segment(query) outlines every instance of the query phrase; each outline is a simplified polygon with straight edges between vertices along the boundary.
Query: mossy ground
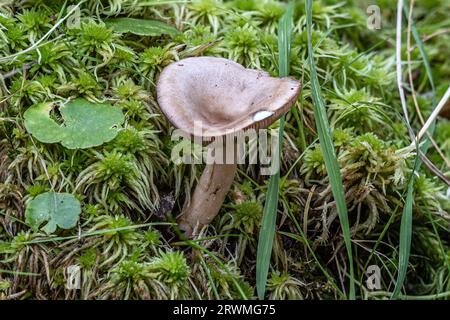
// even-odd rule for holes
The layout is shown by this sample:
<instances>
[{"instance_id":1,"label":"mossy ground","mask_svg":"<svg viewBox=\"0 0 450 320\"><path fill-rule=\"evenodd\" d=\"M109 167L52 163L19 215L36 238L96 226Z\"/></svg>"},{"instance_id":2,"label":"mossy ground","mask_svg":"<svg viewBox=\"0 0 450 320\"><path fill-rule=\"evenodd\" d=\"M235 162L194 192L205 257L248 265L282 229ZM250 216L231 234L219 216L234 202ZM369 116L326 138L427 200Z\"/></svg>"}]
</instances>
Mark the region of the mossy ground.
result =
<instances>
[{"instance_id":1,"label":"mossy ground","mask_svg":"<svg viewBox=\"0 0 450 320\"><path fill-rule=\"evenodd\" d=\"M201 165L177 165L170 161L172 128L161 113L156 102L155 79L164 66L183 57L203 55L221 56L278 75L277 24L287 4L275 1L229 1L201 0L186 4L152 4L138 0L88 0L81 4L81 25L77 28L63 22L47 37L39 41L67 12L65 8L76 1L35 0L7 1L0 3L0 71L6 79L0 80L0 298L32 299L230 299L255 298L255 266L257 242L268 178L260 175L257 166L242 165L218 218L199 235L202 240L188 243L178 240L172 221L188 198L202 169ZM381 30L369 30L366 25L366 1L314 1L313 10L315 58L346 192L353 245L358 298L386 298L393 289L397 274L400 221L407 184L414 161L395 81L395 4L391 1L376 1L382 12ZM304 1L296 1L292 30L291 75L302 81L303 89L296 105L300 118L288 112L284 140L277 226L266 296L272 299L339 299L348 291L348 261L314 123L308 65ZM423 166L417 176L414 189L413 230L410 264L403 293L415 297L450 296L450 203L448 187ZM121 107L126 119L122 130L113 141L90 149L70 150L58 144L44 144L33 138L24 127L23 114L31 105L46 101L63 101L80 96L93 102L107 102ZM416 1L413 17L422 37L433 35L424 44L432 70L438 100L450 84L450 63L449 2L444 0ZM50 190L72 193L82 202L82 214L77 227L50 235L34 231L23 222L27 202L37 195ZM421 116L426 119L432 110L430 87L418 48L412 40L411 66L418 107L414 107L406 66L404 76L411 122L415 131L421 128ZM120 34L105 26L104 21L117 16L158 19L174 26L182 32L176 37L139 36L127 33ZM428 156L443 173L449 176L450 142L450 121L439 117L434 138L440 152L431 147ZM81 265L83 280L81 290L70 290L65 287L65 269L72 265ZM374 294L365 288L366 270L370 264L381 268L381 290Z\"/></svg>"}]
</instances>

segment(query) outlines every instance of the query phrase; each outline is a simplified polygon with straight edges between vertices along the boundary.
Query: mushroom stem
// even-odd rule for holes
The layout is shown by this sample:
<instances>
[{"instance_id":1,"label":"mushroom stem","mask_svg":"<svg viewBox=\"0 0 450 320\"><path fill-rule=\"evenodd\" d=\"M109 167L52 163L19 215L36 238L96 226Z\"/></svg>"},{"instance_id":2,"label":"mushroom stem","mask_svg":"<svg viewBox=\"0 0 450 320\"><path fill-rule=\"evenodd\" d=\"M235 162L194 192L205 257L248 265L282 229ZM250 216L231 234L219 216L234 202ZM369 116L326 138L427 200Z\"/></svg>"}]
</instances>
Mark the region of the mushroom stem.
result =
<instances>
[{"instance_id":1,"label":"mushroom stem","mask_svg":"<svg viewBox=\"0 0 450 320\"><path fill-rule=\"evenodd\" d=\"M232 184L237 168L237 164L221 164L213 163L206 166L198 183L191 199L191 203L180 218L178 222L181 231L183 231L186 237L190 237L195 229L199 230L202 226L209 224L217 215Z\"/></svg>"}]
</instances>

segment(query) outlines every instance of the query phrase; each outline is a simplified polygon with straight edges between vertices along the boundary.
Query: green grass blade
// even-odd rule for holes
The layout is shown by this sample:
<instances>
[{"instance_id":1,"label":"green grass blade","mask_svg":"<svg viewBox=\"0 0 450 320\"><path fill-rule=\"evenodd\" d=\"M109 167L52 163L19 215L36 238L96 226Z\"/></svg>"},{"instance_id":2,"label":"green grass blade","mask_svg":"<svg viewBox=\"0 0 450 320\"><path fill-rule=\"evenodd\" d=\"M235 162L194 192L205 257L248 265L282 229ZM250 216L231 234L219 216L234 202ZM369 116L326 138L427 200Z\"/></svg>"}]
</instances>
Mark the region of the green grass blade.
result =
<instances>
[{"instance_id":1,"label":"green grass blade","mask_svg":"<svg viewBox=\"0 0 450 320\"><path fill-rule=\"evenodd\" d=\"M311 85L311 89L315 119L321 147L327 172L336 204L350 266L350 291L349 295L350 299L355 299L355 288L352 249L347 209L342 179L339 166L333 145L331 130L328 121L324 103L322 99L320 86L318 78L313 53L312 42L311 44L312 34L312 0L307 0L305 5L307 20L308 56L310 71Z\"/></svg>"},{"instance_id":2,"label":"green grass blade","mask_svg":"<svg viewBox=\"0 0 450 320\"><path fill-rule=\"evenodd\" d=\"M0 275L1 273L14 275L27 276L40 276L42 275L38 273L24 272L15 271L0 269Z\"/></svg>"},{"instance_id":3,"label":"green grass blade","mask_svg":"<svg viewBox=\"0 0 450 320\"><path fill-rule=\"evenodd\" d=\"M256 272L256 283L258 298L264 299L268 273L269 269L275 232L276 218L278 203L278 196L280 180L280 174L279 169L270 179L263 213L262 224L260 231L257 251ZM289 75L289 58L290 52L291 24L293 12L293 3L291 2L279 23L278 28L279 67L279 75L283 77ZM279 138L279 147L273 159L278 162L281 154L282 142L285 120L284 116L280 119Z\"/></svg>"},{"instance_id":4,"label":"green grass blade","mask_svg":"<svg viewBox=\"0 0 450 320\"><path fill-rule=\"evenodd\" d=\"M256 283L258 298L262 300L264 297L266 286L272 251L275 229L278 200L278 195L280 175L278 171L277 173L271 176L269 183L266 200L263 213L262 224L260 231L257 251L256 272Z\"/></svg>"},{"instance_id":5,"label":"green grass blade","mask_svg":"<svg viewBox=\"0 0 450 320\"><path fill-rule=\"evenodd\" d=\"M212 252L200 245L194 242L195 241L186 240L184 243L207 254L228 276L230 276L235 288L240 295L243 300L247 300L248 298L245 293L243 289L238 282L231 272L229 271L229 267L225 264Z\"/></svg>"},{"instance_id":6,"label":"green grass blade","mask_svg":"<svg viewBox=\"0 0 450 320\"><path fill-rule=\"evenodd\" d=\"M418 146L416 146L417 152L413 170L409 180L405 205L402 215L400 230L399 256L398 273L397 278L391 299L397 299L399 296L405 280L408 268L410 254L412 231L412 215L414 192L414 183L416 172L420 170L421 163ZM436 106L435 87L429 61L424 46L413 20L411 22L411 30L414 38L419 49L420 55L423 61L426 72L432 91L432 102L433 110ZM430 144L427 136L425 136L425 143L421 146L421 151L426 154ZM409 17L407 4L405 2L403 9L405 16ZM433 134L435 125L433 124L430 128L429 133Z\"/></svg>"},{"instance_id":7,"label":"green grass blade","mask_svg":"<svg viewBox=\"0 0 450 320\"><path fill-rule=\"evenodd\" d=\"M397 299L400 293L403 286L404 280L405 280L409 262L411 244L412 232L412 215L414 183L415 172L419 169L421 162L419 156L416 156L414 168L409 180L406 200L402 215L400 230L399 256L398 273L396 282L394 290L392 294L391 299Z\"/></svg>"}]
</instances>

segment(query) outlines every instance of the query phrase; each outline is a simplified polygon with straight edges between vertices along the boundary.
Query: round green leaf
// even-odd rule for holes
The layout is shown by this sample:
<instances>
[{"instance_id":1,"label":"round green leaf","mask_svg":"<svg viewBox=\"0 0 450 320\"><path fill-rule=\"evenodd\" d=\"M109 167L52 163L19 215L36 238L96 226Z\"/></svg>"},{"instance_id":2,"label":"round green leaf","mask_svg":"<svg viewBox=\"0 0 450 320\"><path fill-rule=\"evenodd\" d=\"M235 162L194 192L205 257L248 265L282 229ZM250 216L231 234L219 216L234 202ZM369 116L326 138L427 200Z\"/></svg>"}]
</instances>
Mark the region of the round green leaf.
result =
<instances>
[{"instance_id":1,"label":"round green leaf","mask_svg":"<svg viewBox=\"0 0 450 320\"><path fill-rule=\"evenodd\" d=\"M55 143L59 142L68 149L78 149L87 148L100 145L113 139L117 134L124 119L123 113L119 107L104 103L102 104L92 103L82 98L78 98L69 102L63 106L59 108L63 121L61 125L54 121L50 116L50 112L54 107L55 103L40 103L29 108L24 114L26 129L38 140L45 143Z\"/></svg>"},{"instance_id":2,"label":"round green leaf","mask_svg":"<svg viewBox=\"0 0 450 320\"><path fill-rule=\"evenodd\" d=\"M36 231L44 222L48 223L41 229L48 234L55 232L57 226L63 229L69 229L74 227L78 221L81 210L80 202L71 194L65 193L47 192L39 195L29 202L25 211L26 223Z\"/></svg>"}]
</instances>

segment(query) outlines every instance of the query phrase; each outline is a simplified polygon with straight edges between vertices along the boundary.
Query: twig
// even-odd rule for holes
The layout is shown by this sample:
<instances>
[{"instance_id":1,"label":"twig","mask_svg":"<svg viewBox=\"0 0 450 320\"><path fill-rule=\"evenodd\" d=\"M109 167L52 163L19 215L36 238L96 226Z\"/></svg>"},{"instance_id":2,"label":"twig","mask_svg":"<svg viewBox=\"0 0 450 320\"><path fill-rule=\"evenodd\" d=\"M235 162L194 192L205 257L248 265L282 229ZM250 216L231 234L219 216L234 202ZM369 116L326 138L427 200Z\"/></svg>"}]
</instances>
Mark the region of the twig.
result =
<instances>
[{"instance_id":1,"label":"twig","mask_svg":"<svg viewBox=\"0 0 450 320\"><path fill-rule=\"evenodd\" d=\"M4 74L0 74L0 79L4 80L15 75L20 72L24 71L30 68L32 64L33 63L26 63L21 67L23 68L18 68L10 71Z\"/></svg>"},{"instance_id":2,"label":"twig","mask_svg":"<svg viewBox=\"0 0 450 320\"><path fill-rule=\"evenodd\" d=\"M447 101L450 97L450 87L449 87L442 98L439 103L433 111L432 113L420 131L416 138L416 140L410 145L414 145L415 143L419 143L422 138L432 124L435 120L445 105Z\"/></svg>"},{"instance_id":3,"label":"twig","mask_svg":"<svg viewBox=\"0 0 450 320\"><path fill-rule=\"evenodd\" d=\"M416 111L423 126L424 120L420 109L418 104L415 90L414 86L413 79L411 64L411 54L410 50L408 50L411 46L411 35L412 19L412 15L414 3L414 0L411 0L410 3L408 18L407 42L407 57L408 75L411 92L411 93Z\"/></svg>"},{"instance_id":4,"label":"twig","mask_svg":"<svg viewBox=\"0 0 450 320\"><path fill-rule=\"evenodd\" d=\"M415 0L411 0L410 3L408 17L407 43L407 52L406 50L407 58L407 66L409 82L411 93L413 100L414 105L422 127L425 123L425 122L417 100L416 92L414 86L411 63L411 32L413 16L412 16L414 5ZM427 136L430 141L437 152L441 157L444 161L446 165L450 168L450 163L437 144L430 133L427 130ZM426 160L428 161L424 161L425 165L439 177L445 177L429 159ZM427 156L421 154L422 159ZM435 168L437 171L436 173Z\"/></svg>"},{"instance_id":5,"label":"twig","mask_svg":"<svg viewBox=\"0 0 450 320\"><path fill-rule=\"evenodd\" d=\"M429 35L427 35L422 38L422 42L425 42L431 39L436 36L450 32L450 28L446 28L448 29L444 29L436 31L433 33ZM408 51L412 52L416 47L417 49L417 44L415 44L415 45L408 49Z\"/></svg>"},{"instance_id":6,"label":"twig","mask_svg":"<svg viewBox=\"0 0 450 320\"><path fill-rule=\"evenodd\" d=\"M405 95L402 82L402 63L401 54L402 42L401 38L402 26L402 14L403 0L398 0L397 20L396 27L396 69L397 83L403 112L406 122L411 141L415 141L415 135L411 126L408 113Z\"/></svg>"},{"instance_id":7,"label":"twig","mask_svg":"<svg viewBox=\"0 0 450 320\"><path fill-rule=\"evenodd\" d=\"M428 169L434 173L440 180L450 186L450 178L446 177L427 157L421 152L420 151L419 155L424 164L426 165Z\"/></svg>"},{"instance_id":8,"label":"twig","mask_svg":"<svg viewBox=\"0 0 450 320\"><path fill-rule=\"evenodd\" d=\"M437 106L417 137L416 138L410 123L408 113L404 91L402 83L401 39L402 21L402 14L403 0L398 0L396 38L396 61L397 81L403 112L410 137L412 142L410 146L416 148L422 137L427 131L443 107L447 99L443 102L442 100L438 106ZM440 171L426 156L419 148L418 155L423 162L428 168L431 171L444 182L450 185L448 179ZM408 22L408 37L411 30L412 8L410 5L410 10ZM412 85L411 88L414 96L415 93ZM407 41L411 41L409 37ZM412 77L410 77L410 81L412 81ZM448 92L450 95L450 87ZM410 63L410 58L407 62Z\"/></svg>"}]
</instances>

